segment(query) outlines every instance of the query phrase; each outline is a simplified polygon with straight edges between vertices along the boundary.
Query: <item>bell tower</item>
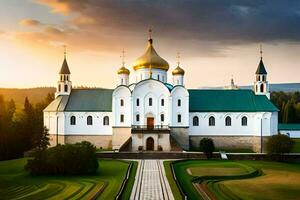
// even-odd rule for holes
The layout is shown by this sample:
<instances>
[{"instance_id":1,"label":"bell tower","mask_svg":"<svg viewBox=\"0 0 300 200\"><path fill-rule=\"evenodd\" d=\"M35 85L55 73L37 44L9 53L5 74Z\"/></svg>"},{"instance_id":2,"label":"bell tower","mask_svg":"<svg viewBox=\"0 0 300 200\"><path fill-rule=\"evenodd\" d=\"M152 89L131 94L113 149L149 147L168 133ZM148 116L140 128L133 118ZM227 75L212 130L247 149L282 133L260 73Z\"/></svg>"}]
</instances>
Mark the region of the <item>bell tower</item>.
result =
<instances>
[{"instance_id":1,"label":"bell tower","mask_svg":"<svg viewBox=\"0 0 300 200\"><path fill-rule=\"evenodd\" d=\"M267 79L267 72L264 65L263 60L263 55L262 57L263 50L262 52L262 48L260 45L260 55L261 53L260 61L258 67L256 71L256 80L254 83L254 91L256 95L265 95L270 99L269 85Z\"/></svg>"},{"instance_id":2,"label":"bell tower","mask_svg":"<svg viewBox=\"0 0 300 200\"><path fill-rule=\"evenodd\" d=\"M66 56L66 48L64 45L64 58L62 66L59 72L59 80L57 83L57 89L55 94L55 98L61 95L69 95L71 92L72 87L72 83L70 80L70 76L71 74L67 63Z\"/></svg>"}]
</instances>

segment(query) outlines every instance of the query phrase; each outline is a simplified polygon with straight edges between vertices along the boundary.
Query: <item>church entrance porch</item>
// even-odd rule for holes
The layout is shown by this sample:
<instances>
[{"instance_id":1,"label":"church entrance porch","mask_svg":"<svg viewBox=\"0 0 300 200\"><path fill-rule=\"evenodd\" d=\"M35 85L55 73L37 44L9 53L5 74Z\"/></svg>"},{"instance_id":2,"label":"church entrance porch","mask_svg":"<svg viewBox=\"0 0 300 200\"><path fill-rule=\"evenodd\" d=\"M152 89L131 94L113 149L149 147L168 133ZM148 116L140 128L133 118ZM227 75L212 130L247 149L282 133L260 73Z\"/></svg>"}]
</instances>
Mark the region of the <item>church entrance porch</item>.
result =
<instances>
[{"instance_id":1,"label":"church entrance porch","mask_svg":"<svg viewBox=\"0 0 300 200\"><path fill-rule=\"evenodd\" d=\"M149 151L153 151L154 149L154 139L152 137L148 137L146 141L146 150Z\"/></svg>"}]
</instances>

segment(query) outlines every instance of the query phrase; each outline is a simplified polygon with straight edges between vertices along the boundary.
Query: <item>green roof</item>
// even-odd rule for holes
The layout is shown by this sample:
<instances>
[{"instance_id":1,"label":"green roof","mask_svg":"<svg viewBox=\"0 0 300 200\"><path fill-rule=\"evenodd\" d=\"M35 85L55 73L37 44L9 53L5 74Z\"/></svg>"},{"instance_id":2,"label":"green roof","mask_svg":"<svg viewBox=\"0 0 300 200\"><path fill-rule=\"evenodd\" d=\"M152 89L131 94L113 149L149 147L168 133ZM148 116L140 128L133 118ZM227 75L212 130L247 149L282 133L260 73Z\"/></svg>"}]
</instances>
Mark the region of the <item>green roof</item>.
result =
<instances>
[{"instance_id":1,"label":"green roof","mask_svg":"<svg viewBox=\"0 0 300 200\"><path fill-rule=\"evenodd\" d=\"M257 70L256 71L257 76L258 74L262 75L266 75L267 73L266 69L265 68L264 64L262 60L262 57L261 59L258 66Z\"/></svg>"},{"instance_id":2,"label":"green roof","mask_svg":"<svg viewBox=\"0 0 300 200\"><path fill-rule=\"evenodd\" d=\"M265 95L255 95L252 90L211 90L193 89L188 90L189 94L189 111L192 112L277 112L278 110L272 103Z\"/></svg>"},{"instance_id":3,"label":"green roof","mask_svg":"<svg viewBox=\"0 0 300 200\"><path fill-rule=\"evenodd\" d=\"M300 124L278 124L278 130L300 130Z\"/></svg>"},{"instance_id":4,"label":"green roof","mask_svg":"<svg viewBox=\"0 0 300 200\"><path fill-rule=\"evenodd\" d=\"M65 111L94 111L111 112L112 110L112 96L113 90L109 89L73 89L71 92Z\"/></svg>"}]
</instances>

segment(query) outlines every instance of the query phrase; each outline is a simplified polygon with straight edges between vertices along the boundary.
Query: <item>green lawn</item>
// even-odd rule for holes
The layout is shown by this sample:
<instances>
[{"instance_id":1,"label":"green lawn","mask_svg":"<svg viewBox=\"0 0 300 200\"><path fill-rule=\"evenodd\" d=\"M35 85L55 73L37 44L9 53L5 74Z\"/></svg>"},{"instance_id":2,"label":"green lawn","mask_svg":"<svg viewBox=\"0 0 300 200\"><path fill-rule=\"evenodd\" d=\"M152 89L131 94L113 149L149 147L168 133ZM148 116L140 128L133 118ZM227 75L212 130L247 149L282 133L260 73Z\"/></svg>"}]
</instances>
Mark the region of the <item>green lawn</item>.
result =
<instances>
[{"instance_id":1,"label":"green lawn","mask_svg":"<svg viewBox=\"0 0 300 200\"><path fill-rule=\"evenodd\" d=\"M300 153L300 139L296 138L298 139L293 139L294 143L295 141L294 146L292 152L295 153Z\"/></svg>"},{"instance_id":2,"label":"green lawn","mask_svg":"<svg viewBox=\"0 0 300 200\"><path fill-rule=\"evenodd\" d=\"M205 186L217 199L250 199L268 200L295 199L299 199L300 193L300 164L293 164L272 162L256 161L225 161L217 160L209 161L190 160L174 163L174 169L176 174L182 188L188 195L190 199L202 199L192 183L193 181Z\"/></svg>"},{"instance_id":3,"label":"green lawn","mask_svg":"<svg viewBox=\"0 0 300 200\"><path fill-rule=\"evenodd\" d=\"M24 170L24 166L28 160L25 159L19 159L15 160L5 161L0 162L0 199L78 199L89 199L97 195L97 194L101 189L105 189L98 198L104 200L112 200L118 192L125 177L129 163L127 162L112 160L99 160L99 171L97 175L89 176L42 176L34 177ZM126 188L126 190L131 190L131 188Z\"/></svg>"},{"instance_id":4,"label":"green lawn","mask_svg":"<svg viewBox=\"0 0 300 200\"><path fill-rule=\"evenodd\" d=\"M168 180L170 186L174 197L175 199L176 200L182 200L182 198L181 194L173 177L173 175L171 169L170 163L172 163L172 161L164 161L164 166L166 174L166 176Z\"/></svg>"}]
</instances>

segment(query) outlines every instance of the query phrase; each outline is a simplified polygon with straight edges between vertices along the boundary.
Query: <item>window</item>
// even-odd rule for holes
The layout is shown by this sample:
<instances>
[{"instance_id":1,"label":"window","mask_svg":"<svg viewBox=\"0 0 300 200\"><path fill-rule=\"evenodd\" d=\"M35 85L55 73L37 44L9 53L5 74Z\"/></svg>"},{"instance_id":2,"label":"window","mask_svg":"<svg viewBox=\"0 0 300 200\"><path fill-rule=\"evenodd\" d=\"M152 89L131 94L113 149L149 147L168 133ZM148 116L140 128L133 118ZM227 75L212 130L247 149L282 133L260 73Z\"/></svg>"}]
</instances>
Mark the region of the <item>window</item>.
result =
<instances>
[{"instance_id":1,"label":"window","mask_svg":"<svg viewBox=\"0 0 300 200\"><path fill-rule=\"evenodd\" d=\"M139 99L136 99L136 106L139 106L140 102L139 103Z\"/></svg>"},{"instance_id":2,"label":"window","mask_svg":"<svg viewBox=\"0 0 300 200\"><path fill-rule=\"evenodd\" d=\"M181 115L179 113L177 116L177 122L180 123L181 123Z\"/></svg>"},{"instance_id":3,"label":"window","mask_svg":"<svg viewBox=\"0 0 300 200\"><path fill-rule=\"evenodd\" d=\"M71 126L72 125L76 125L76 117L75 116L71 116L70 121Z\"/></svg>"},{"instance_id":4,"label":"window","mask_svg":"<svg viewBox=\"0 0 300 200\"><path fill-rule=\"evenodd\" d=\"M158 75L157 74L157 79L160 80L160 76Z\"/></svg>"},{"instance_id":5,"label":"window","mask_svg":"<svg viewBox=\"0 0 300 200\"><path fill-rule=\"evenodd\" d=\"M124 100L122 98L120 101L120 106L124 106Z\"/></svg>"},{"instance_id":6,"label":"window","mask_svg":"<svg viewBox=\"0 0 300 200\"><path fill-rule=\"evenodd\" d=\"M266 81L266 76L263 75L262 77L262 81Z\"/></svg>"},{"instance_id":7,"label":"window","mask_svg":"<svg viewBox=\"0 0 300 200\"><path fill-rule=\"evenodd\" d=\"M182 106L181 105L181 99L178 99L177 104L178 107Z\"/></svg>"},{"instance_id":8,"label":"window","mask_svg":"<svg viewBox=\"0 0 300 200\"><path fill-rule=\"evenodd\" d=\"M260 89L261 91L259 92L264 92L264 85L262 84L260 85Z\"/></svg>"},{"instance_id":9,"label":"window","mask_svg":"<svg viewBox=\"0 0 300 200\"><path fill-rule=\"evenodd\" d=\"M120 116L120 121L121 123L124 122L124 115L122 113Z\"/></svg>"},{"instance_id":10,"label":"window","mask_svg":"<svg viewBox=\"0 0 300 200\"><path fill-rule=\"evenodd\" d=\"M61 89L61 85L58 85L58 90L60 93Z\"/></svg>"},{"instance_id":11,"label":"window","mask_svg":"<svg viewBox=\"0 0 300 200\"><path fill-rule=\"evenodd\" d=\"M108 126L109 124L109 117L107 116L106 115L103 119L103 124L104 126Z\"/></svg>"},{"instance_id":12,"label":"window","mask_svg":"<svg viewBox=\"0 0 300 200\"><path fill-rule=\"evenodd\" d=\"M66 79L68 82L69 80L69 76L67 74Z\"/></svg>"},{"instance_id":13,"label":"window","mask_svg":"<svg viewBox=\"0 0 300 200\"><path fill-rule=\"evenodd\" d=\"M161 118L160 121L163 122L164 122L164 114L161 114L160 117Z\"/></svg>"},{"instance_id":14,"label":"window","mask_svg":"<svg viewBox=\"0 0 300 200\"><path fill-rule=\"evenodd\" d=\"M193 119L193 126L199 126L199 120L198 116L194 116Z\"/></svg>"},{"instance_id":15,"label":"window","mask_svg":"<svg viewBox=\"0 0 300 200\"><path fill-rule=\"evenodd\" d=\"M225 125L227 126L231 126L231 119L228 115L225 119Z\"/></svg>"},{"instance_id":16,"label":"window","mask_svg":"<svg viewBox=\"0 0 300 200\"><path fill-rule=\"evenodd\" d=\"M245 117L242 117L241 122L242 126L247 126L247 117L243 116Z\"/></svg>"},{"instance_id":17,"label":"window","mask_svg":"<svg viewBox=\"0 0 300 200\"><path fill-rule=\"evenodd\" d=\"M209 116L209 126L215 126L215 119L212 115L210 118Z\"/></svg>"},{"instance_id":18,"label":"window","mask_svg":"<svg viewBox=\"0 0 300 200\"><path fill-rule=\"evenodd\" d=\"M152 106L152 98L149 98L149 106Z\"/></svg>"},{"instance_id":19,"label":"window","mask_svg":"<svg viewBox=\"0 0 300 200\"><path fill-rule=\"evenodd\" d=\"M63 75L61 75L60 78L61 81L63 81Z\"/></svg>"},{"instance_id":20,"label":"window","mask_svg":"<svg viewBox=\"0 0 300 200\"><path fill-rule=\"evenodd\" d=\"M164 106L164 99L161 99L161 106Z\"/></svg>"},{"instance_id":21,"label":"window","mask_svg":"<svg viewBox=\"0 0 300 200\"><path fill-rule=\"evenodd\" d=\"M139 122L140 120L140 115L138 113L136 116L136 121Z\"/></svg>"},{"instance_id":22,"label":"window","mask_svg":"<svg viewBox=\"0 0 300 200\"><path fill-rule=\"evenodd\" d=\"M87 125L93 125L93 120L92 116L88 116L87 119Z\"/></svg>"},{"instance_id":23,"label":"window","mask_svg":"<svg viewBox=\"0 0 300 200\"><path fill-rule=\"evenodd\" d=\"M68 92L68 85L64 85L64 92Z\"/></svg>"}]
</instances>

